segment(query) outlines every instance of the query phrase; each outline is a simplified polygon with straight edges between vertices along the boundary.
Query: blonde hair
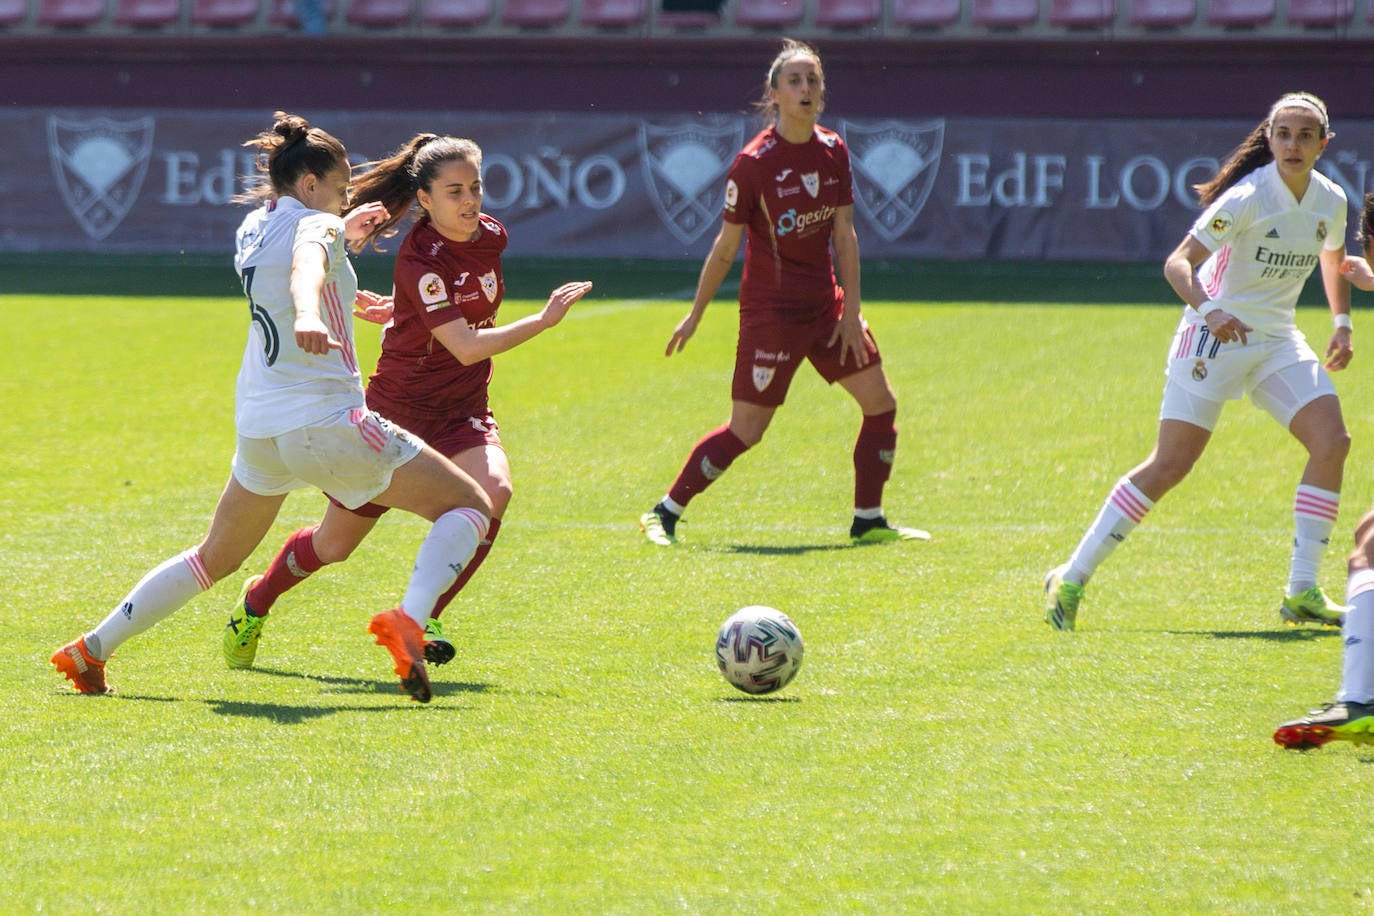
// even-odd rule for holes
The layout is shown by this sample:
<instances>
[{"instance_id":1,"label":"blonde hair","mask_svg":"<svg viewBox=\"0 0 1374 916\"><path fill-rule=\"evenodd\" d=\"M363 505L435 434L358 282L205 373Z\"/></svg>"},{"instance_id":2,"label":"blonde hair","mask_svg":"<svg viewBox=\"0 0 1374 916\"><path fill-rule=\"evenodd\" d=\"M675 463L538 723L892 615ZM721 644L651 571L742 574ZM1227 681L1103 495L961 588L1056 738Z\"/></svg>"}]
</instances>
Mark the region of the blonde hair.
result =
<instances>
[{"instance_id":1,"label":"blonde hair","mask_svg":"<svg viewBox=\"0 0 1374 916\"><path fill-rule=\"evenodd\" d=\"M777 104L772 100L770 92L778 88L778 77L783 66L794 59L801 58L808 58L814 61L821 78L821 97L817 106L817 114L824 109L824 70L819 53L810 45L804 42L790 38L783 38L781 48L770 65L761 98L755 103L755 109L767 122L775 123L778 116Z\"/></svg>"}]
</instances>

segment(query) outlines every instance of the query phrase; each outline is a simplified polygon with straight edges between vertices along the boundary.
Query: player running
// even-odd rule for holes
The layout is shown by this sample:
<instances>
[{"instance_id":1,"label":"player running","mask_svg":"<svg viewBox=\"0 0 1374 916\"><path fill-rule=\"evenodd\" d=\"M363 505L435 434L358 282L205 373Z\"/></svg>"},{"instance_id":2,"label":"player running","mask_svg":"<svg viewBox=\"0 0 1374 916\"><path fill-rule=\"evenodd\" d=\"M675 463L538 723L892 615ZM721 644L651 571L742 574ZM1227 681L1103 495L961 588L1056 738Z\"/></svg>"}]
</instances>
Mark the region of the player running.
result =
<instances>
[{"instance_id":1,"label":"player running","mask_svg":"<svg viewBox=\"0 0 1374 916\"><path fill-rule=\"evenodd\" d=\"M1374 509L1364 515L1356 526L1354 551L1349 555L1346 598L1349 606L1345 614L1342 682L1336 701L1279 726L1274 735L1275 742L1290 749L1303 750L1318 747L1334 739L1374 745ZM1374 193L1364 197L1358 238L1364 257L1346 257L1342 270L1347 279L1362 290L1374 292L1374 274L1369 263L1374 257Z\"/></svg>"},{"instance_id":2,"label":"player running","mask_svg":"<svg viewBox=\"0 0 1374 916\"><path fill-rule=\"evenodd\" d=\"M481 149L470 140L421 133L388 158L370 164L353 180L354 207L381 204L390 216L374 225L356 247L395 233L394 227L418 204L422 213L401 244L394 267L394 297L373 297L359 315L385 323L379 362L365 392L369 409L418 434L478 483L492 506L490 526L472 558L432 608L425 625L425 659L436 665L452 660L455 648L443 635L439 616L482 564L496 538L513 492L510 466L488 401L494 355L518 346L559 323L572 305L592 289L589 281L566 283L553 291L541 312L498 327L495 322L505 291L501 258L509 240L504 225L482 211ZM332 499L321 522L291 534L264 574L248 579L231 613L221 643L230 668L251 668L268 613L279 596L325 565L348 559L388 507L373 502L351 507Z\"/></svg>"},{"instance_id":3,"label":"player running","mask_svg":"<svg viewBox=\"0 0 1374 916\"><path fill-rule=\"evenodd\" d=\"M1165 276L1186 306L1169 352L1156 446L1148 458L1118 482L1068 561L1052 570L1045 579L1045 620L1056 630L1073 630L1086 583L1112 550L1136 528L1157 501L1185 478L1207 445L1225 402L1246 394L1301 442L1309 455L1294 501L1295 536L1286 591L1279 610L1284 620L1339 626L1344 608L1330 600L1317 582L1318 570L1337 517L1343 470L1350 444L1339 401L1327 371L1344 369L1352 358L1349 287L1342 279L1347 200L1342 189L1313 168L1332 137L1325 103L1307 92L1284 94L1210 181L1196 187L1205 210L1165 263ZM1295 306L1304 282L1319 263L1334 327L1323 365L1295 325Z\"/></svg>"},{"instance_id":4,"label":"player running","mask_svg":"<svg viewBox=\"0 0 1374 916\"><path fill-rule=\"evenodd\" d=\"M362 240L389 216L380 203L354 208L345 220L340 216L348 201L350 169L346 150L338 140L298 116L277 112L274 127L244 144L257 150L259 168L270 179L249 196L263 203L246 217L238 230L235 263L253 316L236 389L237 446L231 474L203 542L152 569L95 629L60 648L50 660L80 693L110 693L105 676L106 661L126 641L162 620L240 566L266 535L289 491L307 486L319 487L342 505L355 508L371 502L417 513L433 523L417 554L407 590L399 608L372 616L368 629L391 654L403 689L422 704L433 696L423 651L424 624L440 595L447 591L487 534L492 504L473 480L416 437L366 409L348 309L357 294L357 279L345 250L346 240Z\"/></svg>"},{"instance_id":5,"label":"player running","mask_svg":"<svg viewBox=\"0 0 1374 916\"><path fill-rule=\"evenodd\" d=\"M824 106L824 76L819 54L805 43L787 39L770 66L759 109L771 123L738 153L728 175L722 225L701 270L691 310L676 326L665 352L670 356L684 348L733 264L747 229L748 236L740 291L739 330L729 422L700 439L665 497L639 520L648 541L664 547L677 543L676 528L689 502L728 469L734 460L761 440L804 357L828 383L838 383L857 401L863 417L853 456L855 471L854 517L849 533L854 544L930 538L927 532L889 525L882 510L882 493L891 471L897 438L895 397L882 368L880 352L861 314L860 255L853 220L853 192L848 150L839 135L817 125Z\"/></svg>"}]
</instances>

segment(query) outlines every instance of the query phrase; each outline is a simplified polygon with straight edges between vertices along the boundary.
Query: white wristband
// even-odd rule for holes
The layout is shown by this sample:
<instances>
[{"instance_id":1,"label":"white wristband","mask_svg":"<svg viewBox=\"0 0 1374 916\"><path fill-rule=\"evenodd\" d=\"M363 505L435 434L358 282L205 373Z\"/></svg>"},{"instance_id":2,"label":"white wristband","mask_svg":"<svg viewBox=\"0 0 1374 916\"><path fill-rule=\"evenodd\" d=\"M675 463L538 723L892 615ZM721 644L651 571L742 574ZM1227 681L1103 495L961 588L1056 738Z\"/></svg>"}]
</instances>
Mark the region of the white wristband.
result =
<instances>
[{"instance_id":1,"label":"white wristband","mask_svg":"<svg viewBox=\"0 0 1374 916\"><path fill-rule=\"evenodd\" d=\"M1217 311L1222 308L1219 304L1209 299L1205 301L1196 307L1196 311L1204 318L1213 311Z\"/></svg>"},{"instance_id":2,"label":"white wristband","mask_svg":"<svg viewBox=\"0 0 1374 916\"><path fill-rule=\"evenodd\" d=\"M1353 329L1352 316L1348 313L1337 313L1333 315L1333 326L1337 329Z\"/></svg>"}]
</instances>

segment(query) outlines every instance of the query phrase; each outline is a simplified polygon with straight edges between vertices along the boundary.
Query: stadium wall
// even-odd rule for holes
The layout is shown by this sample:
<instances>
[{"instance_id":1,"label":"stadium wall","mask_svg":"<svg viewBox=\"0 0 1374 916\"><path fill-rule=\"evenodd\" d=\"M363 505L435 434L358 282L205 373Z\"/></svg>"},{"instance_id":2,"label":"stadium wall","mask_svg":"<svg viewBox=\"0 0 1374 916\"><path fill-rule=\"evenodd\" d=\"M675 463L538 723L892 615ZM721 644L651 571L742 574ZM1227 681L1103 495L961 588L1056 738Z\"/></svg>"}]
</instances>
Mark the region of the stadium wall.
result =
<instances>
[{"instance_id":1,"label":"stadium wall","mask_svg":"<svg viewBox=\"0 0 1374 916\"><path fill-rule=\"evenodd\" d=\"M421 129L471 135L487 149L488 208L506 220L521 256L699 258L709 245L725 166L755 123L748 114L777 37L633 39L505 37L472 42L355 36L137 36L103 35L0 37L1 125L6 155L0 158L0 251L222 252L242 211L230 201L249 165L236 144L264 126L275 107L299 111L342 136L360 159L380 155ZM1374 161L1374 94L1359 91L1374 66L1374 44L1364 39L1284 40L816 40L826 59L830 103L824 122L845 135L853 152L864 255L885 258L1149 261L1164 257L1196 212L1188 187L1238 142L1281 91L1304 87L1328 98L1338 135L1323 165L1358 205Z\"/></svg>"}]
</instances>

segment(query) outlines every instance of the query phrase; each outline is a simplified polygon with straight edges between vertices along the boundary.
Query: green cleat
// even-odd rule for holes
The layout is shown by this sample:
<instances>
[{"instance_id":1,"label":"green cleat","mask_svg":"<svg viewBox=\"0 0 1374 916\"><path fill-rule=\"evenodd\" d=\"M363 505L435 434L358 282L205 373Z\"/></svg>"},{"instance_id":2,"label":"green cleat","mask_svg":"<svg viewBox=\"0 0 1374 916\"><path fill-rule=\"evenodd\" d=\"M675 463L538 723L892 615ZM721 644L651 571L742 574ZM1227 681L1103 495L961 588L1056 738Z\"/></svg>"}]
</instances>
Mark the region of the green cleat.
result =
<instances>
[{"instance_id":1,"label":"green cleat","mask_svg":"<svg viewBox=\"0 0 1374 916\"><path fill-rule=\"evenodd\" d=\"M1343 625L1347 608L1332 601L1321 587L1315 586L1299 594L1285 597L1281 603L1279 610L1284 621L1294 626L1304 623L1316 623L1327 626L1339 627Z\"/></svg>"},{"instance_id":2,"label":"green cleat","mask_svg":"<svg viewBox=\"0 0 1374 916\"><path fill-rule=\"evenodd\" d=\"M851 526L850 535L852 545L873 544L912 540L931 540L930 532L918 529L893 526L882 517L876 519L868 520L856 518Z\"/></svg>"},{"instance_id":3,"label":"green cleat","mask_svg":"<svg viewBox=\"0 0 1374 916\"><path fill-rule=\"evenodd\" d=\"M680 518L656 505L652 510L643 514L640 519L639 528L649 542L658 546L669 547L677 543L675 528Z\"/></svg>"},{"instance_id":4,"label":"green cleat","mask_svg":"<svg viewBox=\"0 0 1374 916\"><path fill-rule=\"evenodd\" d=\"M1319 747L1333 740L1343 740L1358 744L1374 744L1374 703L1336 702L1310 712L1304 717L1281 724L1274 733L1273 741L1286 748L1296 750L1307 750Z\"/></svg>"},{"instance_id":5,"label":"green cleat","mask_svg":"<svg viewBox=\"0 0 1374 916\"><path fill-rule=\"evenodd\" d=\"M229 669L247 669L253 666L259 641L266 617L249 614L246 607L246 596L251 587L263 578L260 574L246 580L231 613L223 635L222 646L224 656Z\"/></svg>"},{"instance_id":6,"label":"green cleat","mask_svg":"<svg viewBox=\"0 0 1374 916\"><path fill-rule=\"evenodd\" d=\"M1045 600L1045 622L1057 631L1071 631L1075 630L1077 610L1084 593L1084 586L1064 581L1063 576L1068 566L1060 566L1050 571L1047 575L1044 586Z\"/></svg>"},{"instance_id":7,"label":"green cleat","mask_svg":"<svg viewBox=\"0 0 1374 916\"><path fill-rule=\"evenodd\" d=\"M456 653L455 647L445 639L439 619L432 617L427 622L424 633L424 655L426 662L436 665L443 665L452 660Z\"/></svg>"}]
</instances>

